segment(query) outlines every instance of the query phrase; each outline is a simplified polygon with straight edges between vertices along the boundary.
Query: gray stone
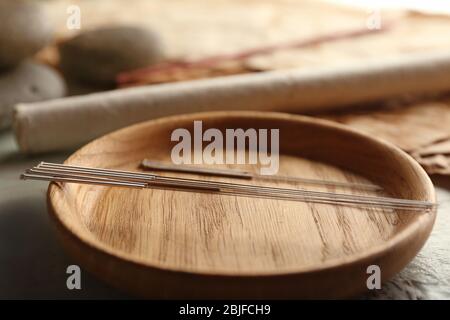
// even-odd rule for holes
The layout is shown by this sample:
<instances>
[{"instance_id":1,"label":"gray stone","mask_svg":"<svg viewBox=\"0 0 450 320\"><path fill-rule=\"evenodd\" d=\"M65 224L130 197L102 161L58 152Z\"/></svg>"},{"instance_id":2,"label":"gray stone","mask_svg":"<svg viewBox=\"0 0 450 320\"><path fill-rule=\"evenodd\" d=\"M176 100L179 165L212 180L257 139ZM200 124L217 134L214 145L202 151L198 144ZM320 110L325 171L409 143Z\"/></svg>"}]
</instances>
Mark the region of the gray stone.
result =
<instances>
[{"instance_id":1,"label":"gray stone","mask_svg":"<svg viewBox=\"0 0 450 320\"><path fill-rule=\"evenodd\" d=\"M66 76L80 80L87 83L91 83L103 85L110 85L114 84L116 75L121 72L147 66L163 60L163 54L162 45L158 36L150 30L136 27L126 26L114 26L86 31L59 45L61 68Z\"/></svg>"},{"instance_id":2,"label":"gray stone","mask_svg":"<svg viewBox=\"0 0 450 320\"><path fill-rule=\"evenodd\" d=\"M33 102L62 97L65 95L66 89L65 82L59 74L48 66L26 61L15 68L0 73L0 129L8 128L11 124L14 105L21 102Z\"/></svg>"},{"instance_id":3,"label":"gray stone","mask_svg":"<svg viewBox=\"0 0 450 320\"><path fill-rule=\"evenodd\" d=\"M19 64L24 59L33 55L51 41L53 34L53 26L44 9L40 4L35 1L15 0L0 0L0 68L3 69Z\"/></svg>"}]
</instances>

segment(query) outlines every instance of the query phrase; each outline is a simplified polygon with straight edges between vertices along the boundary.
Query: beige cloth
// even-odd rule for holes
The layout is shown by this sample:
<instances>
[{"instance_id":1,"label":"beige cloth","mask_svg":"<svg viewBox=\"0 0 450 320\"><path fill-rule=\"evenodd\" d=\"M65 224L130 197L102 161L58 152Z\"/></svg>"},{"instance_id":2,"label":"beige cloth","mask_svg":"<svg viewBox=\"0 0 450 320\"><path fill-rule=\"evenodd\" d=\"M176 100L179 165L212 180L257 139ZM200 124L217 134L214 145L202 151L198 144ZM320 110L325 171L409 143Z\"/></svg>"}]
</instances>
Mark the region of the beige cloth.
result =
<instances>
[{"instance_id":1,"label":"beige cloth","mask_svg":"<svg viewBox=\"0 0 450 320\"><path fill-rule=\"evenodd\" d=\"M150 27L160 34L164 40L169 57L195 59L211 55L232 53L256 47L290 42L349 29L366 29L377 18L372 11L334 5L316 0L177 0L134 0L131 6L129 0L54 0L46 3L57 28L59 38L67 38L78 32L107 24L135 24ZM446 48L450 49L448 38L450 31L450 19L446 16L432 15L403 11L393 11L381 10L379 14L381 28L392 24L392 31L356 40L350 40L331 43L300 50L289 50L252 58L248 63L258 69L269 70L284 68L313 68L374 59L400 54ZM78 5L81 10L81 30L69 30L66 26L67 17L66 10L71 5Z\"/></svg>"},{"instance_id":2,"label":"beige cloth","mask_svg":"<svg viewBox=\"0 0 450 320\"><path fill-rule=\"evenodd\" d=\"M325 118L345 124L376 137L381 138L394 144L406 151L418 161L429 174L433 174L450 175L450 98L444 98L431 102L423 102L384 108L363 112L359 111L354 113L348 112L345 115L325 116Z\"/></svg>"}]
</instances>

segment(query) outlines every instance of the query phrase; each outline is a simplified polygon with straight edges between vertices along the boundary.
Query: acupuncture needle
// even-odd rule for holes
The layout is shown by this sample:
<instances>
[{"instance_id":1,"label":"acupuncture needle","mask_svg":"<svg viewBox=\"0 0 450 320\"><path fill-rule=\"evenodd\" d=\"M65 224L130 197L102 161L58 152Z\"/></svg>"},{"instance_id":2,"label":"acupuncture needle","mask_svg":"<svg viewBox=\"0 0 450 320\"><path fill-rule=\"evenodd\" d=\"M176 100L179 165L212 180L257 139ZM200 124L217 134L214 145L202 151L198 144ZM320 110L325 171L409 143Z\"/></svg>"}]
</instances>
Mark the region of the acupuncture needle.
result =
<instances>
[{"instance_id":1,"label":"acupuncture needle","mask_svg":"<svg viewBox=\"0 0 450 320\"><path fill-rule=\"evenodd\" d=\"M393 205L386 203L375 203L364 201L360 202L350 201L338 201L327 199L318 198L303 196L305 197L299 197L279 196L275 197L257 194L245 194L243 193L218 190L214 188L184 188L184 186L180 186L160 185L156 184L151 186L152 188L166 190L171 190L193 192L211 192L220 194L221 195L230 195L251 197L267 199L268 198L272 199L308 202L334 205L339 204L348 206L369 207L367 208L379 207L382 209L402 209L412 211L430 210L432 207L405 206ZM121 181L96 181L91 179L81 178L74 178L60 177L45 175L37 175L24 173L20 177L25 180L29 179L36 180L41 180L53 182L61 182L89 184L111 186L116 186L136 188L148 188L149 186L145 184L133 183L129 183Z\"/></svg>"},{"instance_id":2,"label":"acupuncture needle","mask_svg":"<svg viewBox=\"0 0 450 320\"><path fill-rule=\"evenodd\" d=\"M51 167L52 170L65 170L63 168L69 168L79 172L87 172L92 174L99 175L98 170L100 174L109 173L117 177L130 177L134 180L145 182L154 181L157 177L158 183L167 183L176 184L183 183L187 186L200 186L209 189L208 188L219 189L217 188L226 189L234 188L240 191L251 190L253 191L258 190L260 193L267 192L274 194L282 193L283 194L289 193L293 195L300 195L307 194L317 196L329 196L334 198L339 197L344 197L348 199L355 197L355 195L338 193L291 189L283 188L259 186L221 182L201 181L203 180L180 178L158 176L151 174L105 169L89 168L77 166L42 163L35 168L30 170L40 170L41 167ZM358 195L356 196L361 199L389 201L393 199L400 200L405 200L394 198L376 196L378 197ZM414 203L419 204L423 201L416 200L406 200L410 204Z\"/></svg>"},{"instance_id":3,"label":"acupuncture needle","mask_svg":"<svg viewBox=\"0 0 450 320\"><path fill-rule=\"evenodd\" d=\"M172 172L188 173L211 176L235 178L250 180L254 179L279 182L286 182L299 183L313 185L330 186L351 188L355 188L363 190L381 190L380 187L372 184L352 183L327 180L323 180L277 175L264 175L236 169L221 169L215 168L199 167L192 165L176 165L152 160L144 159L141 164L143 168L154 170Z\"/></svg>"},{"instance_id":4,"label":"acupuncture needle","mask_svg":"<svg viewBox=\"0 0 450 320\"><path fill-rule=\"evenodd\" d=\"M276 195L261 193L253 193L250 191L246 192L231 190L225 190L208 187L196 186L193 187L185 185L159 183L151 184L129 183L121 180L117 181L106 179L99 180L86 178L81 174L72 174L65 173L61 176L54 176L47 174L36 175L36 174L25 173L21 175L22 179L42 180L60 182L68 182L92 184L130 187L166 189L172 190L194 192L211 192L223 195L231 195L274 199L281 200L285 200L309 202L327 204L337 204L354 206L371 207L375 206L385 209L402 209L414 211L430 210L434 205L427 203L418 204L398 203L387 203L355 199L330 199L305 195Z\"/></svg>"},{"instance_id":5,"label":"acupuncture needle","mask_svg":"<svg viewBox=\"0 0 450 320\"><path fill-rule=\"evenodd\" d=\"M391 198L321 192L313 191L266 187L218 182L213 182L191 179L184 179L169 177L164 177L142 173L107 169L88 168L84 167L54 164L42 163L36 167L27 171L23 178L33 179L33 175L40 175L41 181L43 175L47 175L47 180L52 182L52 179L76 179L73 182L83 183L81 179L87 178L84 183L91 183L100 177L102 184L106 184L110 181L120 185L125 179L131 179L127 182L140 182L145 183L145 187L157 187L177 189L185 189L182 191L198 191L217 192L221 194L225 194L245 196L252 196L300 201L323 202L334 204L374 205L382 207L401 208L411 210L430 209L434 204L425 201ZM137 187L143 187L141 183Z\"/></svg>"}]
</instances>

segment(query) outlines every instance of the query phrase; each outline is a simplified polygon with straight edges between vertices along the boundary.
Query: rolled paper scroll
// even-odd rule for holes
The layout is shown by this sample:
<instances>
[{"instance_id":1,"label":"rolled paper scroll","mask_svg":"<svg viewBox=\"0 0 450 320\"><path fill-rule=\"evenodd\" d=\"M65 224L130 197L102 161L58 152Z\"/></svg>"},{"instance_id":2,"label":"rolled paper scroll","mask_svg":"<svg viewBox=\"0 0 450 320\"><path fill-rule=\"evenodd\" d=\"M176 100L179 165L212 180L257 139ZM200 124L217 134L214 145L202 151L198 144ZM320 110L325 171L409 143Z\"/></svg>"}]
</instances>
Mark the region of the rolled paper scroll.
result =
<instances>
[{"instance_id":1,"label":"rolled paper scroll","mask_svg":"<svg viewBox=\"0 0 450 320\"><path fill-rule=\"evenodd\" d=\"M316 69L300 69L249 74L123 89L34 103L16 105L14 123L16 137L21 150L25 153L36 153L73 148L111 131L131 124L168 115L215 110L239 110L282 111L300 113L322 111L340 108L357 103L361 103L414 93L426 94L450 89L450 51L441 53L415 54L330 68Z\"/></svg>"}]
</instances>

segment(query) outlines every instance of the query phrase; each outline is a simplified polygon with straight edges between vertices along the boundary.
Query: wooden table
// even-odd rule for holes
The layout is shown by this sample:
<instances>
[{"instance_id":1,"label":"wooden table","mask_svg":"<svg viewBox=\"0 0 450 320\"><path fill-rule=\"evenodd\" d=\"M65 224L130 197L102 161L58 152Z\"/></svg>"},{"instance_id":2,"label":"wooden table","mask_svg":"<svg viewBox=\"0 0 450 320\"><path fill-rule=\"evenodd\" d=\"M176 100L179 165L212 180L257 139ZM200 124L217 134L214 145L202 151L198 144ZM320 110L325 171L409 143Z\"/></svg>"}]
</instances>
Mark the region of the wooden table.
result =
<instances>
[{"instance_id":1,"label":"wooden table","mask_svg":"<svg viewBox=\"0 0 450 320\"><path fill-rule=\"evenodd\" d=\"M75 299L79 298L92 299L106 299L129 298L129 296L109 287L82 271L82 290L68 290L66 286L66 267L77 263L66 255L60 245L46 211L45 195L47 187L46 183L29 183L19 180L19 175L23 170L43 161L61 162L68 154L49 154L36 157L25 157L19 154L12 135L5 132L0 134L0 299L22 298L37 299ZM425 246L414 260L399 274L393 279L385 284L382 288L360 298L367 299L450 299L450 179L440 179L435 181L440 205L437 220L431 236Z\"/></svg>"}]
</instances>

